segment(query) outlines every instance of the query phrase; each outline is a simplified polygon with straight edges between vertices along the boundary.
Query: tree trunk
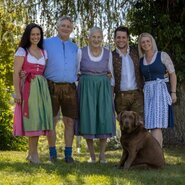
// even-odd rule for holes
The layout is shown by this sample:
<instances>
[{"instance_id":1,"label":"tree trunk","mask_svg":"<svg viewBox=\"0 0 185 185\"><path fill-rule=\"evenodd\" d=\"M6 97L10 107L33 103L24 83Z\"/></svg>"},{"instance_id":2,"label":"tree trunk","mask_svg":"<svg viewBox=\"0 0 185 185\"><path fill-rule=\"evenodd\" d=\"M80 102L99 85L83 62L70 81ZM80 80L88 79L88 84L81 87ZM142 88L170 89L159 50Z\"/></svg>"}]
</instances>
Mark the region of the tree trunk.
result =
<instances>
[{"instance_id":1,"label":"tree trunk","mask_svg":"<svg viewBox=\"0 0 185 185\"><path fill-rule=\"evenodd\" d=\"M166 129L163 130L164 138L164 144L185 144L185 80L181 85L179 89L178 88L177 98L177 102L174 106L173 104L174 116L175 125L174 128L170 128Z\"/></svg>"}]
</instances>

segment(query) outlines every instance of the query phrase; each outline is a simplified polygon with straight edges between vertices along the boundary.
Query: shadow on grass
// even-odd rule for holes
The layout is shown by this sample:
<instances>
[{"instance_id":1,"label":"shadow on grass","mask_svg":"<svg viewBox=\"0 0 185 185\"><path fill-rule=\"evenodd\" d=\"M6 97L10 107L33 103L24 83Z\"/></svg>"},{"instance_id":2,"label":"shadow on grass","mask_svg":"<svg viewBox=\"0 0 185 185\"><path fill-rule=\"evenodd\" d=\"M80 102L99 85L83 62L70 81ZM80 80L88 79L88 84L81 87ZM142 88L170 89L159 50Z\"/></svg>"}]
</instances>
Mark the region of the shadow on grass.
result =
<instances>
[{"instance_id":1,"label":"shadow on grass","mask_svg":"<svg viewBox=\"0 0 185 185\"><path fill-rule=\"evenodd\" d=\"M54 164L47 162L39 165L35 165L26 163L18 162L0 162L0 171L6 170L11 171L18 173L22 175L28 174L31 176L41 172L42 171L49 175L53 174L59 176L63 179L66 184L71 184L71 180L68 175L75 175L76 181L80 184L84 184L84 177L87 176L96 178L107 177L112 184L116 184L119 182L123 183L130 182L140 184L144 184L150 180L152 180L152 184L158 184L158 182L167 182L164 184L173 184L177 185L182 184L185 171L181 168L185 169L185 163L183 166L171 165L167 165L164 169L156 170L148 169L150 170L138 169L126 171L121 169L116 168L116 162L111 162L107 164L100 164L98 163L94 164L90 164L86 162L82 162L76 161L75 164L66 164L63 160L59 160ZM177 179L174 181L174 177Z\"/></svg>"}]
</instances>

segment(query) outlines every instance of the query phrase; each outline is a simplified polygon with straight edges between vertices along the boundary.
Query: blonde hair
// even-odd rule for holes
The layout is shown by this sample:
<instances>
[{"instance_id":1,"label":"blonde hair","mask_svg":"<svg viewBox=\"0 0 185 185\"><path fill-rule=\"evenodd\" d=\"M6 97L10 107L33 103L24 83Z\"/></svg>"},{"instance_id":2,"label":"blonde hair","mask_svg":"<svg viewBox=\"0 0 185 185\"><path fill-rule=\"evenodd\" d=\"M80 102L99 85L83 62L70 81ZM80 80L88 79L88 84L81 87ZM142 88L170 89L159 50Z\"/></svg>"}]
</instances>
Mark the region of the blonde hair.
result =
<instances>
[{"instance_id":1,"label":"blonde hair","mask_svg":"<svg viewBox=\"0 0 185 185\"><path fill-rule=\"evenodd\" d=\"M138 41L138 48L139 56L141 59L144 55L144 51L141 46L141 39L144 37L149 37L151 39L153 52L154 52L158 51L156 43L152 35L148 33L143 33L141 34L140 35Z\"/></svg>"},{"instance_id":2,"label":"blonde hair","mask_svg":"<svg viewBox=\"0 0 185 185\"><path fill-rule=\"evenodd\" d=\"M103 38L103 33L102 29L96 26L92 27L89 31L88 37L89 36L90 37L93 33L97 32L97 31L101 33L101 34Z\"/></svg>"}]
</instances>

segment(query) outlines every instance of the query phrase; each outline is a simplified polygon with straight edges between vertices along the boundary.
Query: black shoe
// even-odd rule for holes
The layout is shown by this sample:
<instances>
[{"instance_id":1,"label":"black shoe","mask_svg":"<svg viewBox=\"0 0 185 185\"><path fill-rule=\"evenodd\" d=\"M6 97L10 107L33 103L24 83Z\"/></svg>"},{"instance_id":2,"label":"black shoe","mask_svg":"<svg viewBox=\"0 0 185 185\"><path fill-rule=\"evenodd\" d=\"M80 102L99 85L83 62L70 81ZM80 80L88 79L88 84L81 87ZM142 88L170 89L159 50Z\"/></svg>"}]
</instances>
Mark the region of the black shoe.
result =
<instances>
[{"instance_id":1,"label":"black shoe","mask_svg":"<svg viewBox=\"0 0 185 185\"><path fill-rule=\"evenodd\" d=\"M50 159L50 160L52 163L56 163L57 161L57 157L53 157L51 158Z\"/></svg>"},{"instance_id":2,"label":"black shoe","mask_svg":"<svg viewBox=\"0 0 185 185\"><path fill-rule=\"evenodd\" d=\"M72 157L67 157L66 159L65 157L65 162L68 163L74 163L74 161Z\"/></svg>"}]
</instances>

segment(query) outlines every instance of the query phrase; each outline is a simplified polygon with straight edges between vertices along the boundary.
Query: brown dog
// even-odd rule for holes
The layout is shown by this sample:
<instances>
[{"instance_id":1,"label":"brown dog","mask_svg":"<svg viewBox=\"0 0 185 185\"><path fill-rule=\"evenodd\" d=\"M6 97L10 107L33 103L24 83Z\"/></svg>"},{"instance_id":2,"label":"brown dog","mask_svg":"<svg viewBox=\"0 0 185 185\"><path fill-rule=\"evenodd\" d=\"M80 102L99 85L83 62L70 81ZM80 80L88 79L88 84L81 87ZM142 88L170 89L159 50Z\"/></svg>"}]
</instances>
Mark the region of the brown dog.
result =
<instances>
[{"instance_id":1,"label":"brown dog","mask_svg":"<svg viewBox=\"0 0 185 185\"><path fill-rule=\"evenodd\" d=\"M120 168L123 167L124 169L128 169L132 166L146 166L154 168L158 168L163 167L165 163L164 161L164 157L163 152L157 140L143 127L143 123L139 121L139 117L137 113L132 111L123 111L125 112L121 112L118 116L118 121L120 122L121 136L120 140L122 145L123 151L119 166Z\"/></svg>"}]
</instances>

